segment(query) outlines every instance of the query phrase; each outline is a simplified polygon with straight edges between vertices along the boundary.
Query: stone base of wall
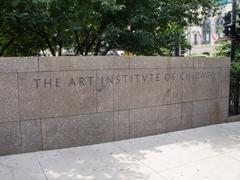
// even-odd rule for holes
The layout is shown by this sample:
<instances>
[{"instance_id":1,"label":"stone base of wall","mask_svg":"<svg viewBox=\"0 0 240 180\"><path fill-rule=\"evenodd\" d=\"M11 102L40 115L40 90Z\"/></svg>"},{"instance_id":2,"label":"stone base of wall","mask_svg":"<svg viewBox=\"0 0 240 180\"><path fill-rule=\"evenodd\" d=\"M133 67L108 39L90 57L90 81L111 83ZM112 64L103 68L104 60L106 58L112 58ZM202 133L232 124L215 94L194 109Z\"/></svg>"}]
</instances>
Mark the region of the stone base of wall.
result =
<instances>
[{"instance_id":1,"label":"stone base of wall","mask_svg":"<svg viewBox=\"0 0 240 180\"><path fill-rule=\"evenodd\" d=\"M228 121L231 122L235 122L240 121L240 115L236 115L238 116L233 116L229 117Z\"/></svg>"},{"instance_id":2,"label":"stone base of wall","mask_svg":"<svg viewBox=\"0 0 240 180\"><path fill-rule=\"evenodd\" d=\"M62 148L134 138L219 123L228 122L229 73L230 59L182 58L158 57L60 57L38 58L32 57L30 58L0 58L0 155Z\"/></svg>"}]
</instances>

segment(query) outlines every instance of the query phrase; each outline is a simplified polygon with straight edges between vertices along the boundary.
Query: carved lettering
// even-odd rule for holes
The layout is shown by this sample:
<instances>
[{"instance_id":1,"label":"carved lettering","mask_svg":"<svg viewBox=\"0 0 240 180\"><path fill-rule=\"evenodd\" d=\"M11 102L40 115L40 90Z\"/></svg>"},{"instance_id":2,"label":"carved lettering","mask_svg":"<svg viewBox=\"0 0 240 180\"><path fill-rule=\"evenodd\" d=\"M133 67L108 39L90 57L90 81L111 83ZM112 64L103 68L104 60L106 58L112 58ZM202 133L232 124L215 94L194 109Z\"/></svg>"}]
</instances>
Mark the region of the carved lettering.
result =
<instances>
[{"instance_id":1,"label":"carved lettering","mask_svg":"<svg viewBox=\"0 0 240 180\"><path fill-rule=\"evenodd\" d=\"M69 84L69 86L75 86L76 88L76 83L73 78L71 78Z\"/></svg>"},{"instance_id":2,"label":"carved lettering","mask_svg":"<svg viewBox=\"0 0 240 180\"><path fill-rule=\"evenodd\" d=\"M165 80L168 81L172 78L171 77L170 73L167 73L165 76Z\"/></svg>"},{"instance_id":3,"label":"carved lettering","mask_svg":"<svg viewBox=\"0 0 240 180\"><path fill-rule=\"evenodd\" d=\"M125 81L123 82L127 83L127 81L128 75L123 75Z\"/></svg>"},{"instance_id":4,"label":"carved lettering","mask_svg":"<svg viewBox=\"0 0 240 180\"><path fill-rule=\"evenodd\" d=\"M91 76L89 77L88 77L90 84L91 87L94 77L92 76Z\"/></svg>"},{"instance_id":5,"label":"carved lettering","mask_svg":"<svg viewBox=\"0 0 240 180\"><path fill-rule=\"evenodd\" d=\"M33 79L34 82L35 80L36 86L34 87L39 88L39 81L40 83L41 79Z\"/></svg>"},{"instance_id":6,"label":"carved lettering","mask_svg":"<svg viewBox=\"0 0 240 180\"><path fill-rule=\"evenodd\" d=\"M116 84L120 84L121 80L120 79L120 75L117 75L116 78Z\"/></svg>"},{"instance_id":7,"label":"carved lettering","mask_svg":"<svg viewBox=\"0 0 240 180\"><path fill-rule=\"evenodd\" d=\"M145 75L143 74L142 73L143 81L146 82L148 75L146 73Z\"/></svg>"},{"instance_id":8,"label":"carved lettering","mask_svg":"<svg viewBox=\"0 0 240 180\"><path fill-rule=\"evenodd\" d=\"M51 88L52 86L52 79L51 78L49 79L44 79L44 88L48 88L47 87Z\"/></svg>"},{"instance_id":9,"label":"carved lettering","mask_svg":"<svg viewBox=\"0 0 240 180\"><path fill-rule=\"evenodd\" d=\"M57 89L59 87L61 87L61 79L60 78L56 78L56 85Z\"/></svg>"},{"instance_id":10,"label":"carved lettering","mask_svg":"<svg viewBox=\"0 0 240 180\"><path fill-rule=\"evenodd\" d=\"M81 86L85 86L85 78L81 77L79 79L79 85Z\"/></svg>"},{"instance_id":11,"label":"carved lettering","mask_svg":"<svg viewBox=\"0 0 240 180\"><path fill-rule=\"evenodd\" d=\"M217 78L215 72L191 72L183 73L185 72L181 73L167 73L163 74L159 73L133 74L127 75L129 74L118 74L110 76L102 76L98 77L98 81L103 85L113 84L130 83L135 83L137 84L150 82L148 83L160 83L166 81L172 81L183 80L187 81L192 80L214 80ZM70 87L74 88L78 86L83 87L89 87L94 85L94 81L95 77L93 76L81 76L77 78L70 77L69 79L53 78L52 77L46 78L33 79L34 86L36 89L43 88L53 88Z\"/></svg>"},{"instance_id":12,"label":"carved lettering","mask_svg":"<svg viewBox=\"0 0 240 180\"><path fill-rule=\"evenodd\" d=\"M111 83L112 84L114 83L114 79L113 81L114 77L114 76L109 77L108 75L107 78L107 84Z\"/></svg>"},{"instance_id":13,"label":"carved lettering","mask_svg":"<svg viewBox=\"0 0 240 180\"><path fill-rule=\"evenodd\" d=\"M139 74L135 74L137 85L139 82L139 77L140 75Z\"/></svg>"}]
</instances>

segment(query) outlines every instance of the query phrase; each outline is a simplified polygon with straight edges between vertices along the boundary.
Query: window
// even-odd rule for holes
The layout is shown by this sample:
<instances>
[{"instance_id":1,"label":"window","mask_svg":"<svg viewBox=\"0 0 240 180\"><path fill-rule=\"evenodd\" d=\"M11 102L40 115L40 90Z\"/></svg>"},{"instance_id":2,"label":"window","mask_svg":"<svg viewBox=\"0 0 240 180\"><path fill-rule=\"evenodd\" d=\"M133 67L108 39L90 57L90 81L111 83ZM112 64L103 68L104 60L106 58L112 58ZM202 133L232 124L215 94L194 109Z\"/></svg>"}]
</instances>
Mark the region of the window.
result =
<instances>
[{"instance_id":1,"label":"window","mask_svg":"<svg viewBox=\"0 0 240 180\"><path fill-rule=\"evenodd\" d=\"M196 34L194 34L194 43L192 44L197 45L198 45L198 35Z\"/></svg>"},{"instance_id":2,"label":"window","mask_svg":"<svg viewBox=\"0 0 240 180\"><path fill-rule=\"evenodd\" d=\"M209 21L208 19L204 21L203 26L203 44L210 44L211 42L211 24L210 19Z\"/></svg>"},{"instance_id":3,"label":"window","mask_svg":"<svg viewBox=\"0 0 240 180\"><path fill-rule=\"evenodd\" d=\"M219 17L216 22L216 33L218 36L218 38L221 38L225 35L223 34L224 28L224 19L221 17Z\"/></svg>"}]
</instances>

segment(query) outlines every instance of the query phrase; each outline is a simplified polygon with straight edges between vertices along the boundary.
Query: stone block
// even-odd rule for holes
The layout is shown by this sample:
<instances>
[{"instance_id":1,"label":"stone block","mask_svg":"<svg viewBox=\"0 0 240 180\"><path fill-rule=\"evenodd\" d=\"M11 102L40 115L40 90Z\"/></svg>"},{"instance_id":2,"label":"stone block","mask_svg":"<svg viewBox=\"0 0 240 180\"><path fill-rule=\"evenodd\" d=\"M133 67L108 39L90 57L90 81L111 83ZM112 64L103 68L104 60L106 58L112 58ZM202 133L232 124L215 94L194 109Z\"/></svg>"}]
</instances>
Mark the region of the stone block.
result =
<instances>
[{"instance_id":1,"label":"stone block","mask_svg":"<svg viewBox=\"0 0 240 180\"><path fill-rule=\"evenodd\" d=\"M97 106L96 83L96 71L81 71L77 72L73 71L69 72L52 72L30 73L19 73L19 83L20 105L20 114L22 120L64 116L85 114L92 113L96 112Z\"/></svg>"},{"instance_id":2,"label":"stone block","mask_svg":"<svg viewBox=\"0 0 240 180\"><path fill-rule=\"evenodd\" d=\"M183 83L182 84L182 89L183 87L182 93L183 91L183 96L182 98L183 102L188 102L193 100L194 91L193 86L194 78L192 78L192 76L194 73L194 69L183 69L183 72L181 78Z\"/></svg>"},{"instance_id":3,"label":"stone block","mask_svg":"<svg viewBox=\"0 0 240 180\"><path fill-rule=\"evenodd\" d=\"M198 68L194 70L193 79L193 100L195 101L209 99L215 99L219 97L220 97L220 91L219 91L221 83L220 78L220 69L218 68Z\"/></svg>"},{"instance_id":4,"label":"stone block","mask_svg":"<svg viewBox=\"0 0 240 180\"><path fill-rule=\"evenodd\" d=\"M154 69L161 68L167 68L168 66L168 57L151 56L132 56L134 57L130 57L130 69L146 69L150 68Z\"/></svg>"},{"instance_id":5,"label":"stone block","mask_svg":"<svg viewBox=\"0 0 240 180\"><path fill-rule=\"evenodd\" d=\"M171 91L170 87L170 83L171 73L168 73L167 69L163 69L159 70L155 69L146 69L142 70L131 70L130 72L130 76L132 76L132 81L130 84L130 108L138 108L156 106L160 105L169 104L170 102Z\"/></svg>"},{"instance_id":6,"label":"stone block","mask_svg":"<svg viewBox=\"0 0 240 180\"><path fill-rule=\"evenodd\" d=\"M131 83L129 70L115 70L114 72L114 76L117 80L118 76L120 80L119 83L115 79L114 88L114 110L126 110L130 108L130 99Z\"/></svg>"},{"instance_id":7,"label":"stone block","mask_svg":"<svg viewBox=\"0 0 240 180\"><path fill-rule=\"evenodd\" d=\"M222 97L227 97L229 96L229 92L230 78L230 69L228 68L222 68L221 71L221 85L220 92L221 90L220 95Z\"/></svg>"},{"instance_id":8,"label":"stone block","mask_svg":"<svg viewBox=\"0 0 240 180\"><path fill-rule=\"evenodd\" d=\"M70 147L97 143L108 142L113 140L113 113L109 112L104 112L104 113L76 116L73 117L57 118L42 120L42 127L43 145L43 149L47 150L48 149L52 149Z\"/></svg>"},{"instance_id":9,"label":"stone block","mask_svg":"<svg viewBox=\"0 0 240 180\"><path fill-rule=\"evenodd\" d=\"M19 122L8 122L6 123L0 123L0 155L12 154L16 153L20 153L22 152L21 143L21 138L20 131Z\"/></svg>"},{"instance_id":10,"label":"stone block","mask_svg":"<svg viewBox=\"0 0 240 180\"><path fill-rule=\"evenodd\" d=\"M226 67L226 68L230 67L230 59L228 58L207 58L201 57L197 57L195 58L194 59L194 67L197 68L201 68L210 67L214 68L219 67Z\"/></svg>"},{"instance_id":11,"label":"stone block","mask_svg":"<svg viewBox=\"0 0 240 180\"><path fill-rule=\"evenodd\" d=\"M210 114L208 113L205 114L193 115L192 123L192 127L194 128L198 127L207 126L212 124Z\"/></svg>"},{"instance_id":12,"label":"stone block","mask_svg":"<svg viewBox=\"0 0 240 180\"><path fill-rule=\"evenodd\" d=\"M228 111L228 98L220 98L222 99L207 100L195 102L193 102L193 115L197 115L211 113L216 114L216 116L219 116L221 112L225 112Z\"/></svg>"},{"instance_id":13,"label":"stone block","mask_svg":"<svg viewBox=\"0 0 240 180\"><path fill-rule=\"evenodd\" d=\"M158 112L162 115L158 115L161 116L164 120L165 124L164 125L164 131L169 132L175 131L179 129L181 124L181 113L182 109L181 104L174 104L172 105L162 106L158 109L161 110Z\"/></svg>"},{"instance_id":14,"label":"stone block","mask_svg":"<svg viewBox=\"0 0 240 180\"><path fill-rule=\"evenodd\" d=\"M130 114L129 110L125 111L118 111L114 112L114 140L121 140L130 138L130 133L129 124L130 118Z\"/></svg>"},{"instance_id":15,"label":"stone block","mask_svg":"<svg viewBox=\"0 0 240 180\"><path fill-rule=\"evenodd\" d=\"M113 70L100 70L98 71L97 72L97 111L100 112L109 111L113 111L113 94L114 80L115 82Z\"/></svg>"},{"instance_id":16,"label":"stone block","mask_svg":"<svg viewBox=\"0 0 240 180\"><path fill-rule=\"evenodd\" d=\"M164 113L166 118L169 119L171 119L181 117L182 105L180 104L173 104L165 106L160 106L160 111L162 107L166 112L167 113Z\"/></svg>"},{"instance_id":17,"label":"stone block","mask_svg":"<svg viewBox=\"0 0 240 180\"><path fill-rule=\"evenodd\" d=\"M168 68L193 68L193 64L194 64L193 58L189 57L169 57L168 60Z\"/></svg>"},{"instance_id":18,"label":"stone block","mask_svg":"<svg viewBox=\"0 0 240 180\"><path fill-rule=\"evenodd\" d=\"M181 121L182 121L181 117L174 117L176 118L172 118L170 119L168 118L164 121L166 121L166 132L171 132L176 131L181 129Z\"/></svg>"},{"instance_id":19,"label":"stone block","mask_svg":"<svg viewBox=\"0 0 240 180\"><path fill-rule=\"evenodd\" d=\"M197 102L193 102L193 113L192 126L194 127L198 127L213 124L222 123L227 121L228 117L228 98L220 98L222 99L209 100Z\"/></svg>"},{"instance_id":20,"label":"stone block","mask_svg":"<svg viewBox=\"0 0 240 180\"><path fill-rule=\"evenodd\" d=\"M182 98L183 102L188 102L193 100L193 79L188 76L193 73L193 69L183 69L182 78L181 76L182 81L182 85L183 91L182 89L183 94Z\"/></svg>"},{"instance_id":21,"label":"stone block","mask_svg":"<svg viewBox=\"0 0 240 180\"><path fill-rule=\"evenodd\" d=\"M173 104L175 105L160 106L148 108L132 110L130 112L130 137L134 138L136 137L140 137L149 135L153 135L161 133L163 133L175 130L179 127L179 125L181 118L181 104Z\"/></svg>"},{"instance_id":22,"label":"stone block","mask_svg":"<svg viewBox=\"0 0 240 180\"><path fill-rule=\"evenodd\" d=\"M221 73L220 68L196 68L194 69L183 69L183 74L182 72L181 78L183 82L183 102L187 102L194 101L210 99L215 99L220 97L220 93L221 79L220 75Z\"/></svg>"},{"instance_id":23,"label":"stone block","mask_svg":"<svg viewBox=\"0 0 240 180\"><path fill-rule=\"evenodd\" d=\"M193 103L192 102L188 102L186 103L182 103L182 115L180 116L185 117L192 117L193 111Z\"/></svg>"},{"instance_id":24,"label":"stone block","mask_svg":"<svg viewBox=\"0 0 240 180\"><path fill-rule=\"evenodd\" d=\"M169 81L169 83L170 87L167 89L170 89L170 104L172 104L181 103L183 100L183 82L181 78L182 72L183 72L182 69L169 69L168 72L170 75L169 77L171 77Z\"/></svg>"},{"instance_id":25,"label":"stone block","mask_svg":"<svg viewBox=\"0 0 240 180\"><path fill-rule=\"evenodd\" d=\"M129 57L117 56L70 56L66 57L62 56L63 57L41 57L39 61L39 70L42 71L57 71L72 70L76 71L77 70L94 70L99 69L97 70L108 69L128 69L129 67Z\"/></svg>"},{"instance_id":26,"label":"stone block","mask_svg":"<svg viewBox=\"0 0 240 180\"><path fill-rule=\"evenodd\" d=\"M130 111L130 137L133 138L151 135L153 135L165 132L165 121L164 116L159 116L159 107L152 107L154 108L149 108L133 110Z\"/></svg>"},{"instance_id":27,"label":"stone block","mask_svg":"<svg viewBox=\"0 0 240 180\"><path fill-rule=\"evenodd\" d=\"M220 98L219 101L220 106L219 104L221 111L226 112L228 112L229 108L229 98L227 97L223 97L225 98Z\"/></svg>"},{"instance_id":28,"label":"stone block","mask_svg":"<svg viewBox=\"0 0 240 180\"><path fill-rule=\"evenodd\" d=\"M181 78L183 82L183 102L195 101L202 100L211 99L215 99L220 97L221 78L220 76L221 72L219 68L197 68L193 69L183 69L183 73L181 77Z\"/></svg>"},{"instance_id":29,"label":"stone block","mask_svg":"<svg viewBox=\"0 0 240 180\"><path fill-rule=\"evenodd\" d=\"M0 74L0 117L0 122L17 121L19 120L18 100L17 79L17 74L13 73L14 74Z\"/></svg>"},{"instance_id":30,"label":"stone block","mask_svg":"<svg viewBox=\"0 0 240 180\"><path fill-rule=\"evenodd\" d=\"M29 121L21 121L21 128L22 142L23 152L31 152L38 151L42 150L42 140L41 129L41 125L40 120L33 120Z\"/></svg>"},{"instance_id":31,"label":"stone block","mask_svg":"<svg viewBox=\"0 0 240 180\"><path fill-rule=\"evenodd\" d=\"M182 106L182 113L180 125L178 129L179 130L188 129L192 127L192 121L193 107L193 103L191 102L189 103L183 103Z\"/></svg>"},{"instance_id":32,"label":"stone block","mask_svg":"<svg viewBox=\"0 0 240 180\"><path fill-rule=\"evenodd\" d=\"M235 115L237 116L232 116L228 117L227 122L235 122L240 121L240 115Z\"/></svg>"},{"instance_id":33,"label":"stone block","mask_svg":"<svg viewBox=\"0 0 240 180\"><path fill-rule=\"evenodd\" d=\"M223 123L228 121L228 116L227 118L228 112L224 111L225 112L221 112L216 114L215 112L211 113L200 114L198 115L193 115L192 123L192 127L199 127L215 124Z\"/></svg>"},{"instance_id":34,"label":"stone block","mask_svg":"<svg viewBox=\"0 0 240 180\"><path fill-rule=\"evenodd\" d=\"M38 57L1 57L0 60L0 73L4 73L21 72L37 72L38 70Z\"/></svg>"}]
</instances>

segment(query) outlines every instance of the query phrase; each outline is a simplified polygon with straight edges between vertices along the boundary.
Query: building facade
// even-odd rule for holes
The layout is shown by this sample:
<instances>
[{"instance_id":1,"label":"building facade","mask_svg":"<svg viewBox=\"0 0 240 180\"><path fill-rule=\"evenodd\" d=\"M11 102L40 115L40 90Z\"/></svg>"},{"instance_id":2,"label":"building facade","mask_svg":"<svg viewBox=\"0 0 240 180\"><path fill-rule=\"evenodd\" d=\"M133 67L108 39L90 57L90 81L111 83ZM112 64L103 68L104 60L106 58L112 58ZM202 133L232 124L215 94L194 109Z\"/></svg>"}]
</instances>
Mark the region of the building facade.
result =
<instances>
[{"instance_id":1,"label":"building facade","mask_svg":"<svg viewBox=\"0 0 240 180\"><path fill-rule=\"evenodd\" d=\"M221 13L218 15L214 17L210 17L205 19L200 26L192 26L188 28L188 42L191 44L192 48L189 53L189 55L194 56L203 56L201 55L211 56L215 54L216 50L216 44L220 38L223 38L224 34L223 32L224 28L223 26L224 22L223 18L225 14L226 13L232 10L232 4L230 3L226 5L221 7Z\"/></svg>"}]
</instances>

